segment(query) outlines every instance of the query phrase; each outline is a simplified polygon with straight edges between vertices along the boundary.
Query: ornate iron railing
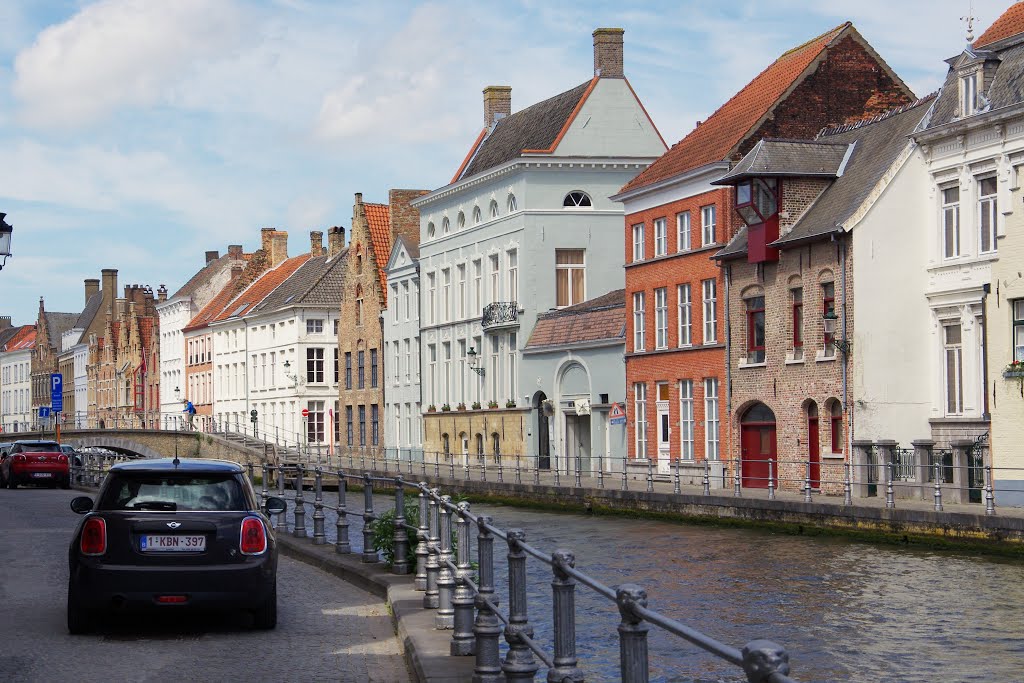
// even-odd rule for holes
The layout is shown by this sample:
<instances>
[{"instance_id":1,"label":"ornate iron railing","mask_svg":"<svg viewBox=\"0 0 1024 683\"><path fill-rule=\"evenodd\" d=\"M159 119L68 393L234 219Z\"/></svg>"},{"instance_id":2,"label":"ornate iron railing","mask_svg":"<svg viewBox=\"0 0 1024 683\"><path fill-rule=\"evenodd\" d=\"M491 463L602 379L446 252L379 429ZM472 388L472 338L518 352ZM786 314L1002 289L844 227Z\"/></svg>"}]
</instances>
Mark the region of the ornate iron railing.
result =
<instances>
[{"instance_id":1,"label":"ornate iron railing","mask_svg":"<svg viewBox=\"0 0 1024 683\"><path fill-rule=\"evenodd\" d=\"M491 328L518 325L518 321L519 307L517 302L513 301L511 302L494 302L484 307L482 314L482 326L484 330Z\"/></svg>"}]
</instances>

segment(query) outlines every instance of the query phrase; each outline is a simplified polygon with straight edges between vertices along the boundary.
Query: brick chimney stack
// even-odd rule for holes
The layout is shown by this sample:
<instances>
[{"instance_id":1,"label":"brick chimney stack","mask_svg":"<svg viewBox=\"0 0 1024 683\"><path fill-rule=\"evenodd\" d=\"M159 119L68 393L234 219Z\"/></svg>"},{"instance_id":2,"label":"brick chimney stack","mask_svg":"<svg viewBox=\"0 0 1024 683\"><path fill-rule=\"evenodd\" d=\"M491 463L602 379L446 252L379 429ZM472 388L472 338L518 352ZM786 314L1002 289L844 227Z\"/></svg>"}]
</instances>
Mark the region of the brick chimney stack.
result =
<instances>
[{"instance_id":1,"label":"brick chimney stack","mask_svg":"<svg viewBox=\"0 0 1024 683\"><path fill-rule=\"evenodd\" d=\"M492 86L485 87L483 91L484 107L485 128L490 129L495 122L511 114L511 86Z\"/></svg>"},{"instance_id":2,"label":"brick chimney stack","mask_svg":"<svg viewBox=\"0 0 1024 683\"><path fill-rule=\"evenodd\" d=\"M12 328L12 316L0 316L0 331Z\"/></svg>"},{"instance_id":3,"label":"brick chimney stack","mask_svg":"<svg viewBox=\"0 0 1024 683\"><path fill-rule=\"evenodd\" d=\"M268 267L272 268L278 265L288 258L287 253L287 243L288 233L284 231L279 231L272 228L261 228L261 247L268 259Z\"/></svg>"},{"instance_id":4,"label":"brick chimney stack","mask_svg":"<svg viewBox=\"0 0 1024 683\"><path fill-rule=\"evenodd\" d=\"M205 259L206 265L216 260L220 257L219 251L215 250L205 251Z\"/></svg>"},{"instance_id":5,"label":"brick chimney stack","mask_svg":"<svg viewBox=\"0 0 1024 683\"><path fill-rule=\"evenodd\" d=\"M163 302L167 300L168 290L165 284L161 284L157 291L158 301Z\"/></svg>"},{"instance_id":6,"label":"brick chimney stack","mask_svg":"<svg viewBox=\"0 0 1024 683\"><path fill-rule=\"evenodd\" d=\"M311 257L318 257L324 255L323 240L323 231L311 231L310 234L311 246L310 253Z\"/></svg>"},{"instance_id":7,"label":"brick chimney stack","mask_svg":"<svg viewBox=\"0 0 1024 683\"><path fill-rule=\"evenodd\" d=\"M328 250L327 254L329 258L333 258L339 254L344 249L345 243L345 228L336 226L328 229Z\"/></svg>"},{"instance_id":8,"label":"brick chimney stack","mask_svg":"<svg viewBox=\"0 0 1024 683\"><path fill-rule=\"evenodd\" d=\"M117 292L117 279L118 269L104 269L101 271L103 304L102 302L101 310L106 311L113 311L114 302Z\"/></svg>"},{"instance_id":9,"label":"brick chimney stack","mask_svg":"<svg viewBox=\"0 0 1024 683\"><path fill-rule=\"evenodd\" d=\"M239 259L243 258L243 249L242 245L228 245L228 256L234 259Z\"/></svg>"},{"instance_id":10,"label":"brick chimney stack","mask_svg":"<svg viewBox=\"0 0 1024 683\"><path fill-rule=\"evenodd\" d=\"M88 304L89 300L97 293L100 291L100 283L99 279L91 278L84 280L85 290L85 303Z\"/></svg>"},{"instance_id":11,"label":"brick chimney stack","mask_svg":"<svg viewBox=\"0 0 1024 683\"><path fill-rule=\"evenodd\" d=\"M594 68L595 76L606 78L624 78L623 53L623 40L624 28L598 28L593 33L594 61Z\"/></svg>"}]
</instances>

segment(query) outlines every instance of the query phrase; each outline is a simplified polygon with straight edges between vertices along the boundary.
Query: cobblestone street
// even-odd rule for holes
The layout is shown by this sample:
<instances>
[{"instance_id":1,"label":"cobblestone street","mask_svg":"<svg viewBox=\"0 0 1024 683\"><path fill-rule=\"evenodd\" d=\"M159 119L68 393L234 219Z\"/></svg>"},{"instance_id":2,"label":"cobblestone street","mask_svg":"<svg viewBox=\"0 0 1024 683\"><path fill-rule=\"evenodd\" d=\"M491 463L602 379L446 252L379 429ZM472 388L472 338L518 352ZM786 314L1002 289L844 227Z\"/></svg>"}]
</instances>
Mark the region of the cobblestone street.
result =
<instances>
[{"instance_id":1,"label":"cobblestone street","mask_svg":"<svg viewBox=\"0 0 1024 683\"><path fill-rule=\"evenodd\" d=\"M278 575L279 619L276 630L265 632L249 630L248 615L241 614L212 619L199 617L159 621L144 618L109 621L94 635L71 637L65 629L65 603L67 576L67 545L78 518L67 506L78 491L20 489L14 491L0 490L0 564L5 568L0 582L0 599L5 617L0 625L0 681L225 681L229 680L346 681L406 682L409 678L386 606L376 597L307 565L281 555Z\"/></svg>"}]
</instances>

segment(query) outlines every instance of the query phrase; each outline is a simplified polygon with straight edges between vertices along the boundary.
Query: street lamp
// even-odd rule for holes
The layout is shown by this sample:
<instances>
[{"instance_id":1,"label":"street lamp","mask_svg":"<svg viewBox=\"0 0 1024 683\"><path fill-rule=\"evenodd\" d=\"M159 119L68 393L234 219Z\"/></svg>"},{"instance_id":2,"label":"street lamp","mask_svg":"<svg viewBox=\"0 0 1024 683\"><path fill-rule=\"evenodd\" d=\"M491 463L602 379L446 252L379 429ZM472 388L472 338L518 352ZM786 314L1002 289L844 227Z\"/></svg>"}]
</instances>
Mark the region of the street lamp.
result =
<instances>
[{"instance_id":1,"label":"street lamp","mask_svg":"<svg viewBox=\"0 0 1024 683\"><path fill-rule=\"evenodd\" d=\"M831 344L845 356L848 355L851 349L851 340L844 339L836 337L836 329L838 317L834 310L829 310L823 316L823 326L825 335L831 337Z\"/></svg>"},{"instance_id":2,"label":"street lamp","mask_svg":"<svg viewBox=\"0 0 1024 683\"><path fill-rule=\"evenodd\" d=\"M5 221L6 213L0 213L0 271L5 264L7 259L11 254L10 248L12 239L13 227Z\"/></svg>"},{"instance_id":3,"label":"street lamp","mask_svg":"<svg viewBox=\"0 0 1024 683\"><path fill-rule=\"evenodd\" d=\"M176 403L180 403L180 398L181 392L180 387L176 386L173 391L175 398ZM174 418L176 430L178 429L179 422L179 418L177 414L175 414Z\"/></svg>"},{"instance_id":4,"label":"street lamp","mask_svg":"<svg viewBox=\"0 0 1024 683\"><path fill-rule=\"evenodd\" d=\"M250 419L253 425L254 433L254 438L258 438L258 431L257 426L258 416L258 412L255 408L250 411Z\"/></svg>"},{"instance_id":5,"label":"street lamp","mask_svg":"<svg viewBox=\"0 0 1024 683\"><path fill-rule=\"evenodd\" d=\"M286 378L292 382L293 387L297 386L299 380L297 374L290 374L289 370L291 366L289 361L285 360L283 364L284 374Z\"/></svg>"},{"instance_id":6,"label":"street lamp","mask_svg":"<svg viewBox=\"0 0 1024 683\"><path fill-rule=\"evenodd\" d=\"M480 366L480 358L474 347L470 347L467 353L469 366L472 371L481 376L485 375L485 368Z\"/></svg>"}]
</instances>

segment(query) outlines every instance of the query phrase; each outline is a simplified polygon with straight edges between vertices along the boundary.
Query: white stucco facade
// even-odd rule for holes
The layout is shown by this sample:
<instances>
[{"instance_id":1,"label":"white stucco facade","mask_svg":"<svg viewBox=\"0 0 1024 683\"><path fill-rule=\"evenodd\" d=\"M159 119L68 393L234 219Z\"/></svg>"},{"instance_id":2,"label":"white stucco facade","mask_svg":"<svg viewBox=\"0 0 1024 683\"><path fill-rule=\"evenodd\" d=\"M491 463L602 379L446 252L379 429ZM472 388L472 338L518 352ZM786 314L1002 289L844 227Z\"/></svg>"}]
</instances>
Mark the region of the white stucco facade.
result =
<instances>
[{"instance_id":1,"label":"white stucco facade","mask_svg":"<svg viewBox=\"0 0 1024 683\"><path fill-rule=\"evenodd\" d=\"M31 405L31 348L0 353L0 425L4 434L27 430L34 422ZM0 440L7 440L3 436Z\"/></svg>"},{"instance_id":2,"label":"white stucco facade","mask_svg":"<svg viewBox=\"0 0 1024 683\"><path fill-rule=\"evenodd\" d=\"M185 386L184 329L198 310L190 297L176 297L157 304L156 308L159 318L160 340L160 410L163 422L176 418L181 413L181 400L176 400L174 391L176 387L184 391Z\"/></svg>"},{"instance_id":3,"label":"white stucco facade","mask_svg":"<svg viewBox=\"0 0 1024 683\"><path fill-rule=\"evenodd\" d=\"M416 262L400 235L395 241L386 270L389 289L388 306L384 313L383 328L385 381L385 419L384 442L388 457L397 457L403 460L422 458L422 425L420 385L420 361L419 274Z\"/></svg>"}]
</instances>

